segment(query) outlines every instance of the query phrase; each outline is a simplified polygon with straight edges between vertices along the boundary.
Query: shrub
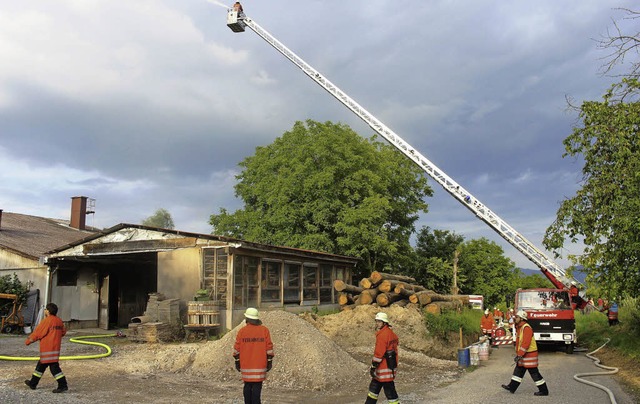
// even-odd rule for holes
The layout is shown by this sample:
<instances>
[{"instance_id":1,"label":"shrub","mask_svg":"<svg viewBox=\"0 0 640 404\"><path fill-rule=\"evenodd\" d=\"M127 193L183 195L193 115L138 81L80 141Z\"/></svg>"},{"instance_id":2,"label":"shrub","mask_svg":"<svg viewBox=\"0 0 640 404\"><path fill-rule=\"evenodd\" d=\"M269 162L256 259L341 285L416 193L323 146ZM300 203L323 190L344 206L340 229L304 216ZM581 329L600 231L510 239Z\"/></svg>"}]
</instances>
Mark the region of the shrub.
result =
<instances>
[{"instance_id":1,"label":"shrub","mask_svg":"<svg viewBox=\"0 0 640 404\"><path fill-rule=\"evenodd\" d=\"M425 323L426 327L432 335L447 340L449 333L458 333L461 327L464 335L470 335L478 332L479 328L481 311L464 308L461 312L453 311L446 311L439 315L435 315L430 313L425 313Z\"/></svg>"},{"instance_id":2,"label":"shrub","mask_svg":"<svg viewBox=\"0 0 640 404\"><path fill-rule=\"evenodd\" d=\"M636 337L640 337L640 300L636 297L637 298L626 297L621 303L619 311L619 319L621 323L625 325L630 334Z\"/></svg>"},{"instance_id":3,"label":"shrub","mask_svg":"<svg viewBox=\"0 0 640 404\"><path fill-rule=\"evenodd\" d=\"M10 294L14 294L18 296L18 303L22 303L26 300L26 296L32 283L22 284L18 278L16 272L11 275L0 276L0 293ZM13 306L13 302L3 299L0 302L0 313L5 314L9 312Z\"/></svg>"}]
</instances>

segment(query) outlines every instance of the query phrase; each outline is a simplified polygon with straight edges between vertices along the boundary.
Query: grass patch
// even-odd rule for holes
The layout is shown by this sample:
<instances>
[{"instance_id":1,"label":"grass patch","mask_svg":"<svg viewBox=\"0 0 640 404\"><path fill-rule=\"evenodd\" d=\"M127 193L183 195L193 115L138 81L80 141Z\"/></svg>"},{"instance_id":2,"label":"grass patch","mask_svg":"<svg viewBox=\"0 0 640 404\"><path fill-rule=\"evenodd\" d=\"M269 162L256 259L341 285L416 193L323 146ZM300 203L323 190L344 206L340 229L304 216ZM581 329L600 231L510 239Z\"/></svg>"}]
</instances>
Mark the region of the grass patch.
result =
<instances>
[{"instance_id":1,"label":"grass patch","mask_svg":"<svg viewBox=\"0 0 640 404\"><path fill-rule=\"evenodd\" d=\"M585 314L576 311L576 325L579 344L587 348L590 352L597 349L610 340L603 349L594 354L604 366L619 367L619 372L615 377L619 379L633 397L640 403L640 373L637 364L640 359L640 345L637 341L640 337L640 309L637 298L627 298L622 301L619 308L619 324L609 326L606 314L597 311Z\"/></svg>"},{"instance_id":2,"label":"grass patch","mask_svg":"<svg viewBox=\"0 0 640 404\"><path fill-rule=\"evenodd\" d=\"M451 335L458 333L461 327L463 335L470 337L476 337L479 331L480 319L482 315L482 311L464 308L462 311L448 311L444 312L439 315L435 315L430 313L425 313L425 325L430 334L447 342Z\"/></svg>"}]
</instances>

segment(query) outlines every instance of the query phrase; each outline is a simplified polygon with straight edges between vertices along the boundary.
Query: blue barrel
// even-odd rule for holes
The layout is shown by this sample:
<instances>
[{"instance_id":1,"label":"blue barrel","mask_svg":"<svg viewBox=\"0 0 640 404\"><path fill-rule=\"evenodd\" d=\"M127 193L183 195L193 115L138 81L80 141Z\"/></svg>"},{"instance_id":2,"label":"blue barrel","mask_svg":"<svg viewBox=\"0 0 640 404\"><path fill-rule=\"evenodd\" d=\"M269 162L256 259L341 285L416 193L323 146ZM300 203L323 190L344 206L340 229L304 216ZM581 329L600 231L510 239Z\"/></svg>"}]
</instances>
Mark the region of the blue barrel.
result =
<instances>
[{"instance_id":1,"label":"blue barrel","mask_svg":"<svg viewBox=\"0 0 640 404\"><path fill-rule=\"evenodd\" d=\"M470 366L470 352L469 348L462 348L458 349L458 366L461 367L465 368Z\"/></svg>"}]
</instances>

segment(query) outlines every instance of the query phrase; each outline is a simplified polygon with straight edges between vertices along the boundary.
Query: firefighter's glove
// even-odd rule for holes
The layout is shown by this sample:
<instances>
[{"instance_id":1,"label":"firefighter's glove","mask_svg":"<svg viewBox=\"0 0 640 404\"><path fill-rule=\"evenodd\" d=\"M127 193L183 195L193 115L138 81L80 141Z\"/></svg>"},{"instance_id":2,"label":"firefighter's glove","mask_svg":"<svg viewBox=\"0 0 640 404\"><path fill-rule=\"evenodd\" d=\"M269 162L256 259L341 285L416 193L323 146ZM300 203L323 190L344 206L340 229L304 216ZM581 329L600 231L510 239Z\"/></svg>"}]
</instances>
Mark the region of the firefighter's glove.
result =
<instances>
[{"instance_id":1,"label":"firefighter's glove","mask_svg":"<svg viewBox=\"0 0 640 404\"><path fill-rule=\"evenodd\" d=\"M28 338L25 340L25 345L27 345L27 346L31 344L32 341Z\"/></svg>"},{"instance_id":2,"label":"firefighter's glove","mask_svg":"<svg viewBox=\"0 0 640 404\"><path fill-rule=\"evenodd\" d=\"M234 357L235 361L235 367L237 371L241 371L240 364L240 358L238 357Z\"/></svg>"},{"instance_id":3,"label":"firefighter's glove","mask_svg":"<svg viewBox=\"0 0 640 404\"><path fill-rule=\"evenodd\" d=\"M517 363L522 359L522 356L518 355L514 357L514 362Z\"/></svg>"},{"instance_id":4,"label":"firefighter's glove","mask_svg":"<svg viewBox=\"0 0 640 404\"><path fill-rule=\"evenodd\" d=\"M373 378L377 377L375 375L376 367L372 366L371 366L369 370L370 376Z\"/></svg>"},{"instance_id":5,"label":"firefighter's glove","mask_svg":"<svg viewBox=\"0 0 640 404\"><path fill-rule=\"evenodd\" d=\"M272 360L273 362L273 356L267 356L267 372L271 370L273 365Z\"/></svg>"}]
</instances>

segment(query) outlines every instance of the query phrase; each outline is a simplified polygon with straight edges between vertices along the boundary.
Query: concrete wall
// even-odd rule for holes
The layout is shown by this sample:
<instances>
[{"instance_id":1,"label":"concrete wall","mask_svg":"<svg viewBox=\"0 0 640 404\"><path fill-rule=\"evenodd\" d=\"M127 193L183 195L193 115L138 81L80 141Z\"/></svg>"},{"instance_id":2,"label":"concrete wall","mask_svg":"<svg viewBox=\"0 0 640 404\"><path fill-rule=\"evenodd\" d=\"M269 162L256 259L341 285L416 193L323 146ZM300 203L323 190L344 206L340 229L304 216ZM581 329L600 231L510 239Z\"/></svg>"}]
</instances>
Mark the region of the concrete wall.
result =
<instances>
[{"instance_id":1,"label":"concrete wall","mask_svg":"<svg viewBox=\"0 0 640 404\"><path fill-rule=\"evenodd\" d=\"M39 266L38 260L30 259L3 249L0 249L0 270L20 268L31 268Z\"/></svg>"},{"instance_id":2,"label":"concrete wall","mask_svg":"<svg viewBox=\"0 0 640 404\"><path fill-rule=\"evenodd\" d=\"M0 250L0 276L4 276L8 275L12 277L15 272L20 282L23 284L31 283L31 289L34 290L39 289L41 298L43 298L46 287L47 269L49 268L45 266L40 266L38 260L29 259L5 250Z\"/></svg>"},{"instance_id":3,"label":"concrete wall","mask_svg":"<svg viewBox=\"0 0 640 404\"><path fill-rule=\"evenodd\" d=\"M201 288L201 251L199 247L182 249L163 252L158 252L158 278L157 289L158 293L162 293L167 298L178 298L186 302L192 300L197 290Z\"/></svg>"}]
</instances>

